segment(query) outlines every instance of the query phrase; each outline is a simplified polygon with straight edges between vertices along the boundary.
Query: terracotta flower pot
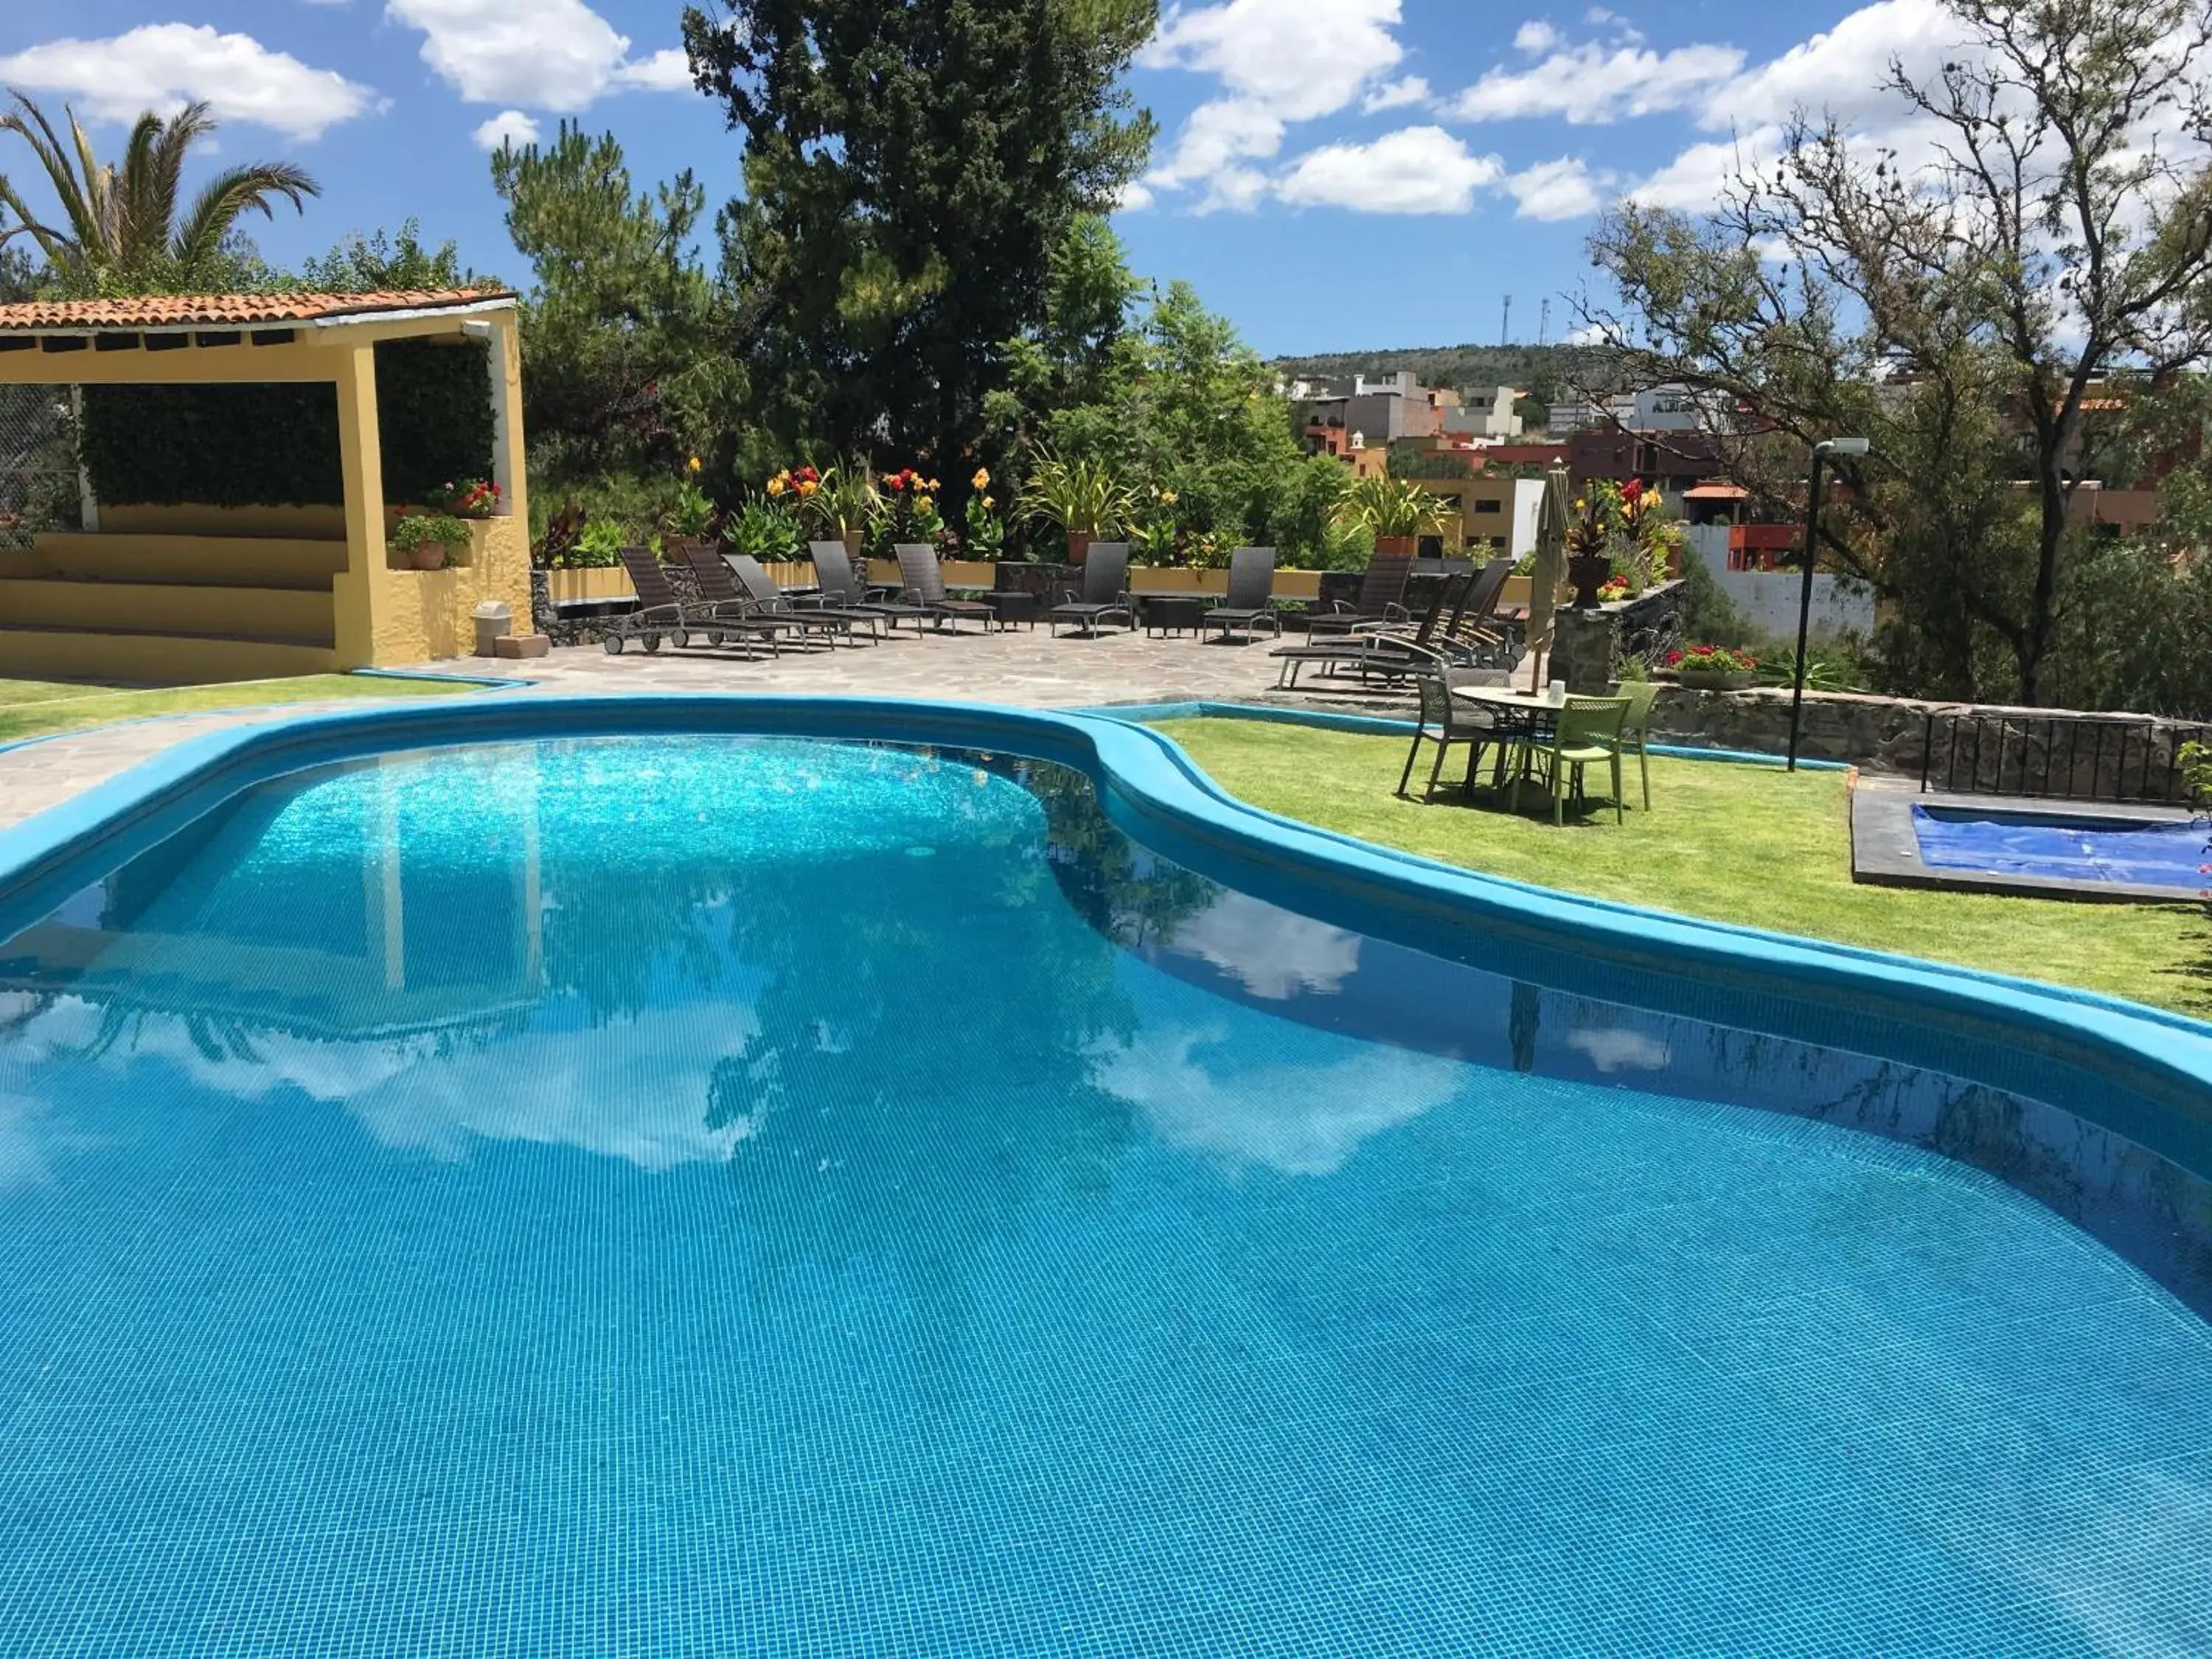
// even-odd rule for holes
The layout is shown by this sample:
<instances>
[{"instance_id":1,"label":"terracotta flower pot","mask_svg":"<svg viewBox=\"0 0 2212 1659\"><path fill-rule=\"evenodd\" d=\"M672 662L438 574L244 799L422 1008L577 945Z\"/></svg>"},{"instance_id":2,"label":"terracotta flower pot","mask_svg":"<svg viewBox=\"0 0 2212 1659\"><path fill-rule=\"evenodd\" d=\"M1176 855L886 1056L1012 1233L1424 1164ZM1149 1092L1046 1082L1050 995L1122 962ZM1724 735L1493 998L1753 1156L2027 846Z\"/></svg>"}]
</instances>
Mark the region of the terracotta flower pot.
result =
<instances>
[{"instance_id":1,"label":"terracotta flower pot","mask_svg":"<svg viewBox=\"0 0 2212 1659\"><path fill-rule=\"evenodd\" d=\"M447 560L447 549L444 544L437 542L426 542L416 544L408 550L408 561L412 568L422 571L434 571L444 568Z\"/></svg>"},{"instance_id":2,"label":"terracotta flower pot","mask_svg":"<svg viewBox=\"0 0 2212 1659\"><path fill-rule=\"evenodd\" d=\"M1374 543L1376 554L1413 554L1418 552L1418 538L1411 536L1378 536Z\"/></svg>"},{"instance_id":3,"label":"terracotta flower pot","mask_svg":"<svg viewBox=\"0 0 2212 1659\"><path fill-rule=\"evenodd\" d=\"M1073 566L1080 566L1084 564L1094 538L1090 534L1071 531L1067 534L1068 556L1069 563Z\"/></svg>"}]
</instances>

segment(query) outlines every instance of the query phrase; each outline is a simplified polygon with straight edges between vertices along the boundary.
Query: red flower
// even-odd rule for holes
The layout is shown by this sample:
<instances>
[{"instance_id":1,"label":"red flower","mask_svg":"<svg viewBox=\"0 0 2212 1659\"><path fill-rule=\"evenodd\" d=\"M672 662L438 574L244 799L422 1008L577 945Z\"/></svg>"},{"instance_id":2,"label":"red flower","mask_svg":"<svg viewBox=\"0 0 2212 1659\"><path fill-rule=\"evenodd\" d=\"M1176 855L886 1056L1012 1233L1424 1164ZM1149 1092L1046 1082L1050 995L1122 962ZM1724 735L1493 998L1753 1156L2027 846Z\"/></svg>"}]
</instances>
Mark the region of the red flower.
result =
<instances>
[{"instance_id":1,"label":"red flower","mask_svg":"<svg viewBox=\"0 0 2212 1659\"><path fill-rule=\"evenodd\" d=\"M1639 499L1644 489L1640 479L1632 478L1623 488L1621 492L1623 501L1632 504Z\"/></svg>"},{"instance_id":2,"label":"red flower","mask_svg":"<svg viewBox=\"0 0 2212 1659\"><path fill-rule=\"evenodd\" d=\"M1677 666L1683 661L1685 654L1683 651L1679 649L1669 652L1667 660L1668 666Z\"/></svg>"}]
</instances>

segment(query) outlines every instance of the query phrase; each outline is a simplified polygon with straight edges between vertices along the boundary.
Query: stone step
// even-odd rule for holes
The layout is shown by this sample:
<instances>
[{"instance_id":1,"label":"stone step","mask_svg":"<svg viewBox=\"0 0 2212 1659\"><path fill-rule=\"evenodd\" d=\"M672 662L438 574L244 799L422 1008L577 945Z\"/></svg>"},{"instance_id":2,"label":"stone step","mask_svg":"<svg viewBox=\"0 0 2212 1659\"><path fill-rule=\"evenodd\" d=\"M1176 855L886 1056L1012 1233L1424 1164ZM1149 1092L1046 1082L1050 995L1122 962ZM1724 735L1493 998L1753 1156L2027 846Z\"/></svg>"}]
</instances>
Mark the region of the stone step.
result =
<instances>
[{"instance_id":1,"label":"stone step","mask_svg":"<svg viewBox=\"0 0 2212 1659\"><path fill-rule=\"evenodd\" d=\"M0 574L55 579L160 582L178 585L327 587L332 575L346 568L347 548L343 541L289 538L57 532L38 535L31 549L0 556Z\"/></svg>"},{"instance_id":2,"label":"stone step","mask_svg":"<svg viewBox=\"0 0 2212 1659\"><path fill-rule=\"evenodd\" d=\"M0 624L52 629L184 634L332 646L334 642L333 599L327 586L313 589L224 585L186 586L138 581L22 579L0 573Z\"/></svg>"},{"instance_id":3,"label":"stone step","mask_svg":"<svg viewBox=\"0 0 2212 1659\"><path fill-rule=\"evenodd\" d=\"M337 672L337 653L330 645L312 640L253 638L230 634L155 631L109 628L65 629L0 623L0 676L150 684L193 684Z\"/></svg>"}]
</instances>

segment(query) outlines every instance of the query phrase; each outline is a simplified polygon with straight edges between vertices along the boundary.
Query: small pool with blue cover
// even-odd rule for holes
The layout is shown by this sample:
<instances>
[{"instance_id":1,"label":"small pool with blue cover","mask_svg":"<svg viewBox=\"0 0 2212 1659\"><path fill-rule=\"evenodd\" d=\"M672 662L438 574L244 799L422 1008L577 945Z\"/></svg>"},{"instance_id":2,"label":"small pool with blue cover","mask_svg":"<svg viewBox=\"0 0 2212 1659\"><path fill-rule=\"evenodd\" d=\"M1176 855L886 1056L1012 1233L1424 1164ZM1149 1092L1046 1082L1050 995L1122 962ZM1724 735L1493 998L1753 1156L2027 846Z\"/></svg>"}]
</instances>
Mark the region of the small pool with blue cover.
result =
<instances>
[{"instance_id":1,"label":"small pool with blue cover","mask_svg":"<svg viewBox=\"0 0 2212 1659\"><path fill-rule=\"evenodd\" d=\"M2116 1129L2016 1090L1910 1063L1862 1012L1839 1009L1824 1039L1772 1036L1759 984L1717 985L1698 1018L1638 1006L1597 955L1538 975L1503 939L1464 928L1449 958L1199 872L1130 838L1085 773L1003 752L695 735L501 743L365 758L255 784L0 943L0 1652L43 1659L745 1655L2199 1655L2212 1650L2212 1183Z\"/></svg>"},{"instance_id":2,"label":"small pool with blue cover","mask_svg":"<svg viewBox=\"0 0 2212 1659\"><path fill-rule=\"evenodd\" d=\"M2108 883L2172 889L2183 896L2212 887L2211 831L2198 823L1915 805L1911 811L1921 860L1927 866L2054 881Z\"/></svg>"}]
</instances>

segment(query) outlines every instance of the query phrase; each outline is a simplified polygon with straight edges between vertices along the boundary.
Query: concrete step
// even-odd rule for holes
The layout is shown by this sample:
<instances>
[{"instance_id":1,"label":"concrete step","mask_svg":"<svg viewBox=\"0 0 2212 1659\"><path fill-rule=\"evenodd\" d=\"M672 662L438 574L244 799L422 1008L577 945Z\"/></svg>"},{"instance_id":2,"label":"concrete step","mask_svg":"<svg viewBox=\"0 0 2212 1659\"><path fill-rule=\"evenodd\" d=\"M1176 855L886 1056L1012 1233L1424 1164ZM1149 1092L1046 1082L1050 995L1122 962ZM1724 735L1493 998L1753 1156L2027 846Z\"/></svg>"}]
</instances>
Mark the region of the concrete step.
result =
<instances>
[{"instance_id":1,"label":"concrete step","mask_svg":"<svg viewBox=\"0 0 2212 1659\"><path fill-rule=\"evenodd\" d=\"M64 629L0 623L0 677L104 681L143 684L195 684L337 672L337 653L329 644L309 640L257 639L218 633L163 632L117 629Z\"/></svg>"},{"instance_id":2,"label":"concrete step","mask_svg":"<svg viewBox=\"0 0 2212 1659\"><path fill-rule=\"evenodd\" d=\"M173 632L330 646L334 643L333 601L329 589L230 586L186 586L133 581L20 579L0 573L0 624L74 631Z\"/></svg>"},{"instance_id":3,"label":"concrete step","mask_svg":"<svg viewBox=\"0 0 2212 1659\"><path fill-rule=\"evenodd\" d=\"M343 541L304 538L68 532L49 532L36 537L32 549L0 556L0 574L66 579L161 582L177 585L243 585L269 586L326 587L332 575L346 568L347 549Z\"/></svg>"}]
</instances>

